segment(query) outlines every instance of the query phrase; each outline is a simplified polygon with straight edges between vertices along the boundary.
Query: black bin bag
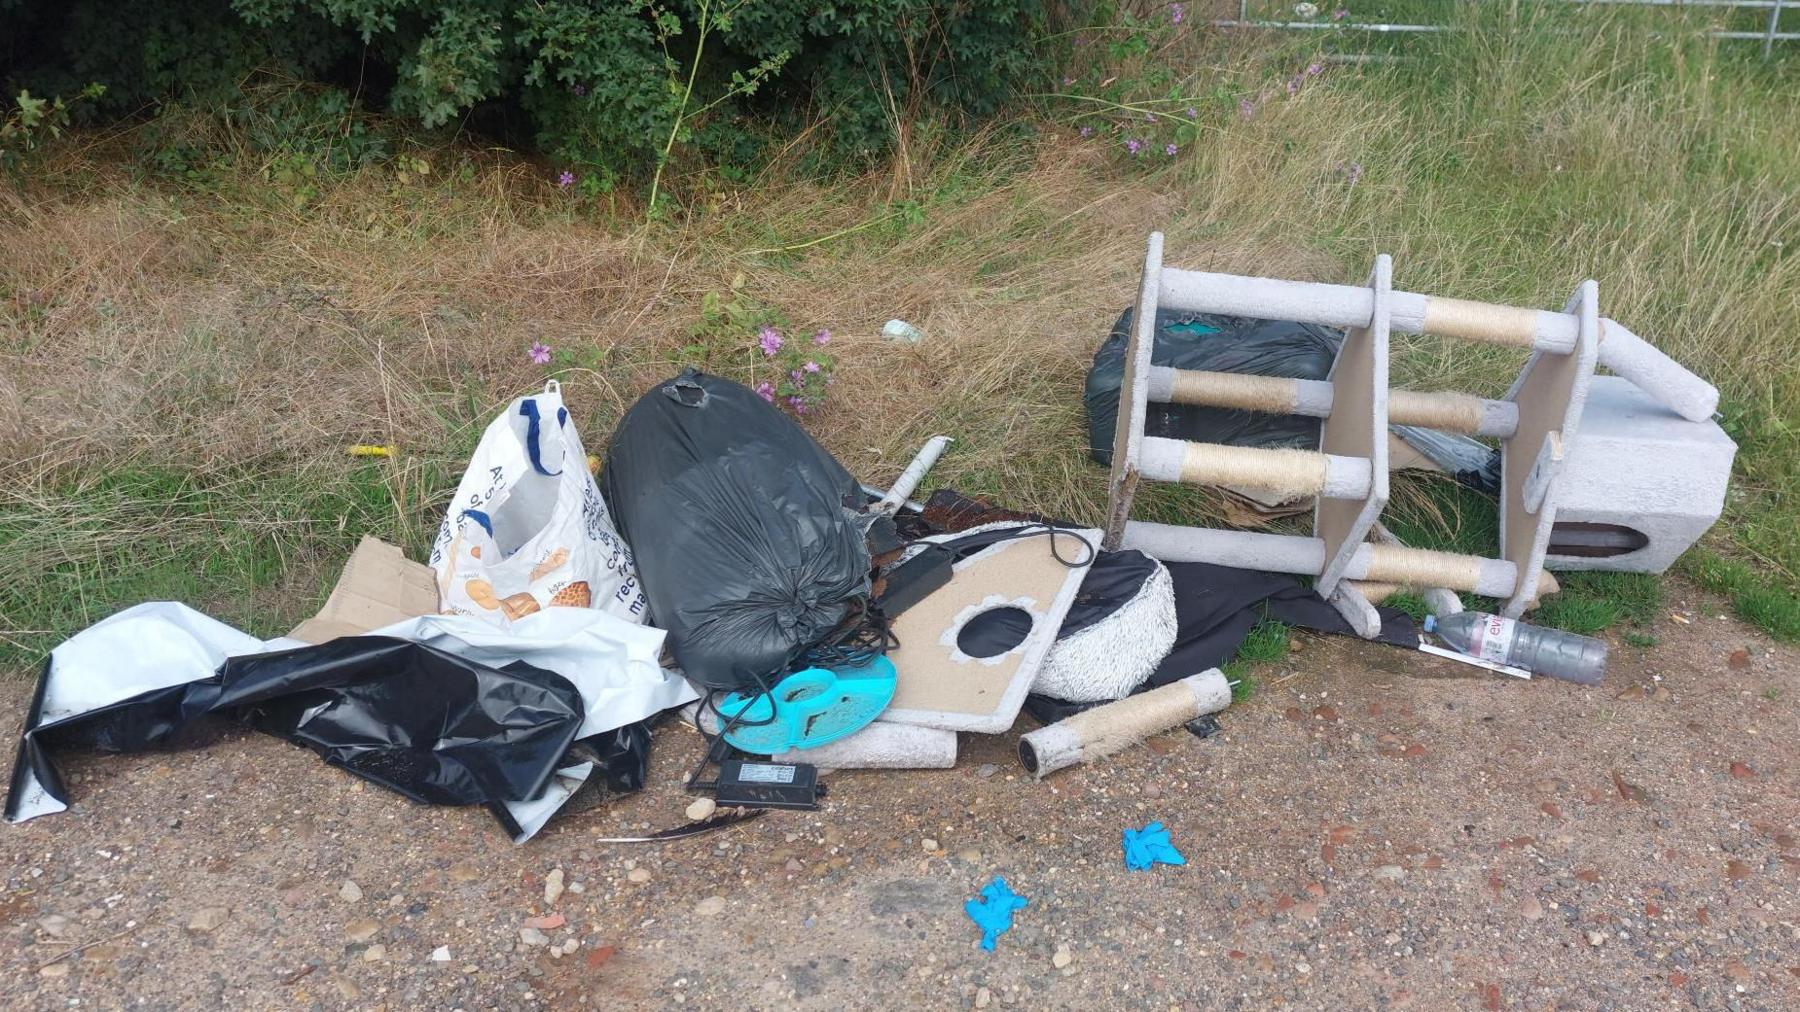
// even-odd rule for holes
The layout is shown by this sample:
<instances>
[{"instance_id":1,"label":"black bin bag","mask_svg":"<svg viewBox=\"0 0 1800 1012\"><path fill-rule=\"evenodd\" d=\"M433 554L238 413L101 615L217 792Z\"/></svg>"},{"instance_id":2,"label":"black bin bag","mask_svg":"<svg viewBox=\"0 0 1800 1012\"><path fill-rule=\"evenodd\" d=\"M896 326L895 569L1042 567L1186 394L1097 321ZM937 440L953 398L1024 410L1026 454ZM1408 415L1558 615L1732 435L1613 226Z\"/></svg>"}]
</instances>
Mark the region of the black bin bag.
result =
<instances>
[{"instance_id":1,"label":"black bin bag","mask_svg":"<svg viewBox=\"0 0 1800 1012\"><path fill-rule=\"evenodd\" d=\"M666 630L674 659L693 683L714 689L747 690L783 674L791 659L832 630L870 590L868 549L853 506L865 500L852 476L799 425L743 385L690 369L648 391L627 411L613 435L599 485L623 537L632 547L650 607L650 623Z\"/></svg>"},{"instance_id":2,"label":"black bin bag","mask_svg":"<svg viewBox=\"0 0 1800 1012\"><path fill-rule=\"evenodd\" d=\"M1314 380L1327 379L1344 332L1325 326L1159 309L1151 364L1183 369ZM1149 402L1144 429L1147 436L1254 447L1317 449L1322 421L1316 418L1203 406ZM1103 466L1110 466L1128 340L1134 312L1127 308L1095 354L1087 379L1084 397L1088 418L1091 457ZM1499 486L1499 455L1496 449L1463 435L1395 424L1389 429L1462 484L1488 496L1497 495Z\"/></svg>"},{"instance_id":3,"label":"black bin bag","mask_svg":"<svg viewBox=\"0 0 1800 1012\"><path fill-rule=\"evenodd\" d=\"M1159 309L1151 363L1175 368L1303 379L1326 379L1342 339L1342 331L1322 326ZM1147 410L1145 436L1263 447L1317 449L1321 422L1318 418L1189 405L1151 403ZM1084 398L1088 416L1091 455L1100 464L1110 466L1127 343L1135 314L1127 308L1096 353L1088 375Z\"/></svg>"}]
</instances>

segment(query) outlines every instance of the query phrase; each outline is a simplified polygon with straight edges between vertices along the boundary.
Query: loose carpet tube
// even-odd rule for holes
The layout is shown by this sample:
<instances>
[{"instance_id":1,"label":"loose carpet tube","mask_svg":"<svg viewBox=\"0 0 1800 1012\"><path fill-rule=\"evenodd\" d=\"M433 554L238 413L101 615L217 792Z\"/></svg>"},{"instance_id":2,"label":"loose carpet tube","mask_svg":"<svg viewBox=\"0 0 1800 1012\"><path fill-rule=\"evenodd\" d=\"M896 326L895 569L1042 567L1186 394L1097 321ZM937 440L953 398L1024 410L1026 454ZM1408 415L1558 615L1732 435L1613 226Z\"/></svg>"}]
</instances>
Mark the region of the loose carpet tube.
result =
<instances>
[{"instance_id":1,"label":"loose carpet tube","mask_svg":"<svg viewBox=\"0 0 1800 1012\"><path fill-rule=\"evenodd\" d=\"M1073 764L1115 754L1149 737L1203 715L1221 711L1231 703L1231 690L1222 672L1214 668L1158 688L1094 708L1022 735L1018 744L1022 765L1038 779Z\"/></svg>"}]
</instances>

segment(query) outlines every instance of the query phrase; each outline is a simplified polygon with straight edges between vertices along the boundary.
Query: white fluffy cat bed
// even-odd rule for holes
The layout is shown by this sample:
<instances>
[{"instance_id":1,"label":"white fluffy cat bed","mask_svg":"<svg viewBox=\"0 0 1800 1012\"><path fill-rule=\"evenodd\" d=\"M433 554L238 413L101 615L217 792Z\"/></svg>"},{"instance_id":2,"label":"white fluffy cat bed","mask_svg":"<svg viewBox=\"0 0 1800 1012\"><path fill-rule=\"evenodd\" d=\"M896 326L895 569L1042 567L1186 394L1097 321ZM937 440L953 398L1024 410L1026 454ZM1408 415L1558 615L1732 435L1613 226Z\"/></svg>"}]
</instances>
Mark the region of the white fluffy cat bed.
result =
<instances>
[{"instance_id":1,"label":"white fluffy cat bed","mask_svg":"<svg viewBox=\"0 0 1800 1012\"><path fill-rule=\"evenodd\" d=\"M1089 569L1074 603L1065 618L1057 640L1035 678L1033 692L1073 703L1098 702L1122 698L1146 681L1173 648L1178 630L1172 579L1163 564L1136 550L1103 553Z\"/></svg>"}]
</instances>

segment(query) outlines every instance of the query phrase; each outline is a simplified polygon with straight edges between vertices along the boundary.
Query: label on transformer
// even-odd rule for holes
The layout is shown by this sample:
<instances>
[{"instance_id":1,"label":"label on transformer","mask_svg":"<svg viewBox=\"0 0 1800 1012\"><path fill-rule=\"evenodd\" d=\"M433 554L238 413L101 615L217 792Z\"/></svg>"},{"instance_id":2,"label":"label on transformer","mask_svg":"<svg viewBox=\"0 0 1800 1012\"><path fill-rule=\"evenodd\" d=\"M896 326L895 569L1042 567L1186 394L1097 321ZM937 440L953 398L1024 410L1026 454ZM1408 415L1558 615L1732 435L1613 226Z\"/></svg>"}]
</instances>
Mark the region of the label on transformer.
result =
<instances>
[{"instance_id":1,"label":"label on transformer","mask_svg":"<svg viewBox=\"0 0 1800 1012\"><path fill-rule=\"evenodd\" d=\"M738 776L740 782L753 783L790 784L794 782L796 768L791 765L744 763L739 767Z\"/></svg>"}]
</instances>

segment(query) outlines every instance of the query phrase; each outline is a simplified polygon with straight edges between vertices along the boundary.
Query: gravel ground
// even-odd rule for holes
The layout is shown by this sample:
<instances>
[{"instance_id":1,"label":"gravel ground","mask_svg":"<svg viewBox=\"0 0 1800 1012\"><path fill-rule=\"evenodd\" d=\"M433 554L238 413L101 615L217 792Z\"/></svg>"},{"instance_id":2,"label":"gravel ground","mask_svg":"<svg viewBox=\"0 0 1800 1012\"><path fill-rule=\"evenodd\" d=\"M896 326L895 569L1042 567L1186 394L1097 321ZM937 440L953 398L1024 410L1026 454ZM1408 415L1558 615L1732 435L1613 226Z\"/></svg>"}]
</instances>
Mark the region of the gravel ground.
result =
<instances>
[{"instance_id":1,"label":"gravel ground","mask_svg":"<svg viewBox=\"0 0 1800 1012\"><path fill-rule=\"evenodd\" d=\"M682 727L659 731L651 789L611 807L553 823L536 841L514 848L483 812L416 807L269 738L234 733L192 752L72 760L74 810L0 832L0 1007L14 1009L664 1008L1362 1008L1800 1008L1799 653L1719 615L1719 604L1686 591L1649 651L1617 645L1605 688L1512 681L1425 656L1345 640L1305 637L1285 663L1265 670L1258 698L1221 715L1225 733L1204 741L1176 731L1116 759L1036 783L1019 776L1012 736L966 737L954 771L835 774L820 812L775 814L719 834L655 846L599 845L597 837L682 823L686 799L672 786L696 755L697 737ZM982 952L961 903L996 874L1032 901L993 953ZM1190 862L1139 873L1121 867L1120 830L1160 819ZM0 733L15 734L31 685L0 685Z\"/></svg>"}]
</instances>

